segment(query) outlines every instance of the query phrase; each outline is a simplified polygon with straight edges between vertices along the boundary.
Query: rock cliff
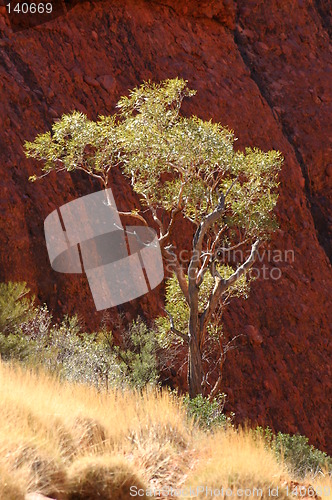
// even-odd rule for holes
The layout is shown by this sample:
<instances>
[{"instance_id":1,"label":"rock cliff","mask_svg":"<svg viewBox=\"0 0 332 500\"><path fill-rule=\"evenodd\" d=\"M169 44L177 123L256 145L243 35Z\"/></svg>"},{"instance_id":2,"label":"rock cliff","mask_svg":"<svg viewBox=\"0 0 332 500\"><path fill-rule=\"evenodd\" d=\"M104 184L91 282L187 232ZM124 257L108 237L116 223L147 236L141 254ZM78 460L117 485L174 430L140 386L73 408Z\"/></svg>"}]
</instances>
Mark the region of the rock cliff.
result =
<instances>
[{"instance_id":1,"label":"rock cliff","mask_svg":"<svg viewBox=\"0 0 332 500\"><path fill-rule=\"evenodd\" d=\"M238 138L237 147L257 146L265 150L273 148L283 152L285 161L280 180L280 196L277 209L280 227L270 245L271 254L263 257L268 279L261 278L254 283L250 300L233 302L225 315L225 340L239 335L235 349L229 352L224 367L223 389L228 395L227 409L235 411L238 422L249 419L285 432L306 434L313 444L331 452L330 418L331 384L331 306L329 302L332 285L329 257L331 252L331 196L332 174L331 134L332 63L331 52L331 0L269 0L190 0L107 0L90 2L66 2L67 14L33 28L13 32L4 7L0 7L0 193L0 280L25 280L41 302L46 302L56 317L77 312L91 328L98 327L106 315L95 311L86 280L82 276L60 275L50 268L43 233L43 221L52 210L70 200L99 189L99 185L79 174L51 176L35 184L27 183L28 176L35 173L36 163L25 159L22 148L23 142L50 128L53 121L64 113L78 108L94 120L100 114L111 114L119 97L144 80L158 80L178 76L187 79L191 88L197 89L197 96L184 104L184 112L215 120L232 128ZM130 318L137 312L151 318L160 311L163 290L161 286L147 296L108 313L108 321L114 321L120 309ZM119 171L113 173L112 186L118 208L125 211L139 205ZM189 247L193 228L180 223L175 243ZM270 272L276 266L281 272L281 279L273 279ZM184 375L179 373L179 383L184 384ZM271 255L283 255L282 259L271 259Z\"/></svg>"}]
</instances>

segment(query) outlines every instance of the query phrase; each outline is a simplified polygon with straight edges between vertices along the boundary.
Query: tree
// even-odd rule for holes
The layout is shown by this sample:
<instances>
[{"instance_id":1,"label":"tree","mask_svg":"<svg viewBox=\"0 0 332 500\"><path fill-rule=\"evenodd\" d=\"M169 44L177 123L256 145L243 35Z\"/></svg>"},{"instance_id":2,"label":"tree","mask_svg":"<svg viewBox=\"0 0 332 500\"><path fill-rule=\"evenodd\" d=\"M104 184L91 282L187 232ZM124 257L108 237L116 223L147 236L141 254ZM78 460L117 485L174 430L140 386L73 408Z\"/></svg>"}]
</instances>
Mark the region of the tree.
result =
<instances>
[{"instance_id":1,"label":"tree","mask_svg":"<svg viewBox=\"0 0 332 500\"><path fill-rule=\"evenodd\" d=\"M226 303L234 296L247 296L249 287L248 271L255 261L259 248L277 226L273 212L277 199L278 174L283 160L280 152L246 148L244 152L234 150L234 131L211 121L205 121L195 116L187 117L179 115L183 99L194 95L195 91L188 89L186 81L177 78L159 83L145 82L117 103L118 113L110 117L100 116L95 123L79 112L63 115L50 131L37 136L34 141L25 143L26 155L43 161L41 177L51 172L82 170L89 175L99 179L103 188L108 188L110 169L117 167L129 178L134 191L140 195L144 210L134 215L146 224L146 207L151 213L156 226L164 260L171 274L166 291L167 317L158 321L160 331L165 334L167 318L169 337L177 336L188 345L188 380L190 398L206 391L207 371L204 361L204 351L214 333L219 343L221 369L224 351L221 340L220 320ZM176 218L180 215L190 221L194 227L191 253L187 263L183 262L172 242ZM228 258L234 249L241 250L243 258L237 264ZM220 376L211 393L215 394L220 389L221 371Z\"/></svg>"}]
</instances>

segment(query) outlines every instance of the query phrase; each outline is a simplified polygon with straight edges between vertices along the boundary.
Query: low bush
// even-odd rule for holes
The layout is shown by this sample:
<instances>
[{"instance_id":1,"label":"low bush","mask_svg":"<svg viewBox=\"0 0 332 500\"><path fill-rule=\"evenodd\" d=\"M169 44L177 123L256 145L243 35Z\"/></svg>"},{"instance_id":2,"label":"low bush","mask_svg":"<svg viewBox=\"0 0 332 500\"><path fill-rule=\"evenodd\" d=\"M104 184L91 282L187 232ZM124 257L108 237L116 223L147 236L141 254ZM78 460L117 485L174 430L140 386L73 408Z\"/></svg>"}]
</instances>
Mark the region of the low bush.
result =
<instances>
[{"instance_id":1,"label":"low bush","mask_svg":"<svg viewBox=\"0 0 332 500\"><path fill-rule=\"evenodd\" d=\"M223 392L211 401L207 398L199 395L192 399L190 399L188 395L184 397L184 403L189 417L194 419L203 430L212 430L219 427L224 427L232 425L232 421L234 417L234 413L227 416L223 413L226 396Z\"/></svg>"},{"instance_id":2,"label":"low bush","mask_svg":"<svg viewBox=\"0 0 332 500\"><path fill-rule=\"evenodd\" d=\"M0 333L7 334L14 331L17 325L18 325L33 315L33 307L34 297L29 298L28 295L30 291L27 287L25 282L19 283L10 282L6 283L0 283Z\"/></svg>"},{"instance_id":3,"label":"low bush","mask_svg":"<svg viewBox=\"0 0 332 500\"><path fill-rule=\"evenodd\" d=\"M157 383L159 376L157 362L157 351L158 347L155 332L146 325L146 324L139 316L138 319L133 321L128 330L123 334L124 348L116 348L117 357L121 360L121 367L126 376L126 378L132 387L137 389L141 389L147 385L154 385Z\"/></svg>"},{"instance_id":4,"label":"low bush","mask_svg":"<svg viewBox=\"0 0 332 500\"><path fill-rule=\"evenodd\" d=\"M299 477L304 477L308 474L315 475L320 472L328 471L332 474L332 458L320 450L309 444L308 438L300 434L292 435L279 432L275 435L270 428L257 427L255 431L256 435L263 438L266 446L273 450L279 460L284 460L286 464L292 473Z\"/></svg>"},{"instance_id":5,"label":"low bush","mask_svg":"<svg viewBox=\"0 0 332 500\"><path fill-rule=\"evenodd\" d=\"M34 307L33 298L29 299L25 296L29 291L24 283L1 284L0 295L0 304L7 304L1 309L0 322L0 358L6 361L17 360L28 366L42 366L68 380L74 382L86 383L99 388L120 387L128 386L140 390L148 384L155 385L159 377L157 362L157 346L153 332L140 317L130 325L127 331L123 332L124 344L122 348L113 345L112 333L104 329L100 332L88 334L84 332L76 316L72 317L66 316L60 324L52 324L52 317L46 306Z\"/></svg>"},{"instance_id":6,"label":"low bush","mask_svg":"<svg viewBox=\"0 0 332 500\"><path fill-rule=\"evenodd\" d=\"M60 325L51 325L51 316L45 307L35 309L33 317L16 327L16 331L7 335L0 334L0 354L4 361L17 360L28 366L36 366L40 365L52 372L57 373L60 377L73 382L86 383L101 388L105 388L124 385L125 379L113 348L111 334L106 332L102 332L98 334L83 333L77 317L65 317Z\"/></svg>"}]
</instances>

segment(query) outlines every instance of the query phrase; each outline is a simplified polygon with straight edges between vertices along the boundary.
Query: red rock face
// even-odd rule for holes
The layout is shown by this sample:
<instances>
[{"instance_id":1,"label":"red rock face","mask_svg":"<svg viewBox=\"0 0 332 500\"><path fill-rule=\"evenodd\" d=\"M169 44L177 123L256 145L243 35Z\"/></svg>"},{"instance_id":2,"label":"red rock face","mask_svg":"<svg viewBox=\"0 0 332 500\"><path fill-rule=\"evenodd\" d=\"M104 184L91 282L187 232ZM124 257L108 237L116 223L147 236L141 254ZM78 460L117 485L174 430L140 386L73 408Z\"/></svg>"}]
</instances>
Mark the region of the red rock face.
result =
<instances>
[{"instance_id":1,"label":"red rock face","mask_svg":"<svg viewBox=\"0 0 332 500\"><path fill-rule=\"evenodd\" d=\"M43 220L53 210L66 202L101 188L97 183L78 174L53 175L35 184L27 183L28 176L35 173L36 163L25 159L22 148L23 142L50 128L55 118L78 108L94 120L100 114L111 114L119 97L133 87L150 78L156 81L177 76L188 79L190 87L197 89L197 96L184 104L184 112L216 120L234 129L239 140L236 147L257 146L265 150L273 148L283 152L285 161L280 180L280 196L277 209L280 227L269 246L274 258L265 256L266 275L255 281L249 301L234 301L224 316L226 341L237 335L236 349L229 351L224 366L224 391L229 395L227 409L235 411L238 422L248 419L284 432L299 432L308 436L313 444L332 453L329 429L331 386L331 308L329 302L332 285L330 264L327 256L330 249L332 164L331 135L331 1L300 0L296 2L281 0L260 1L254 0L176 1L115 0L72 4L67 15L33 29L12 33L3 6L0 11L0 86L1 244L0 280L25 280L41 302L46 302L56 317L77 312L91 328L97 328L105 316L112 324L120 310L129 318L139 313L150 319L159 313L162 303L162 286L141 299L106 313L96 313L85 277L58 274L50 268L43 233ZM129 210L139 204L120 172L113 172L112 188L119 210ZM176 245L190 248L192 227L180 221L175 236ZM282 272L279 280L270 272L275 266ZM289 254L275 263L277 251Z\"/></svg>"}]
</instances>

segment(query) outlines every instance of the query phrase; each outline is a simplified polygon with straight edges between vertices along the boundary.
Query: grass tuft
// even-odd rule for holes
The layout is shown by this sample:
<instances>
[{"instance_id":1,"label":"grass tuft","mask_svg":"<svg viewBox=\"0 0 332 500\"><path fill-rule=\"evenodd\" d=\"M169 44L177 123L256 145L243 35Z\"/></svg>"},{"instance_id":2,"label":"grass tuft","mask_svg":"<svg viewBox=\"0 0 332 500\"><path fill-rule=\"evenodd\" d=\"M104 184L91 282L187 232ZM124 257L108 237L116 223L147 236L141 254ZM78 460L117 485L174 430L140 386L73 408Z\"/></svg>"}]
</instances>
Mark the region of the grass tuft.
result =
<instances>
[{"instance_id":1,"label":"grass tuft","mask_svg":"<svg viewBox=\"0 0 332 500\"><path fill-rule=\"evenodd\" d=\"M104 456L100 457L92 456L89 456L80 458L73 463L69 470L68 500L96 500L97 498L101 500L128 500L130 497L130 488L135 487L144 491L146 490L146 486L130 465L121 457L112 457ZM139 498L146 498L145 495Z\"/></svg>"},{"instance_id":2,"label":"grass tuft","mask_svg":"<svg viewBox=\"0 0 332 500\"><path fill-rule=\"evenodd\" d=\"M20 473L16 472L15 470L11 470L2 464L0 467L0 498L4 500L25 500L25 493L26 489Z\"/></svg>"},{"instance_id":3,"label":"grass tuft","mask_svg":"<svg viewBox=\"0 0 332 500\"><path fill-rule=\"evenodd\" d=\"M272 453L265 449L263 442L255 440L250 434L243 430L235 430L229 427L228 431L218 430L212 435L204 438L199 456L199 461L192 474L188 477L186 485L195 489L205 485L209 490L223 490L222 496L253 498L269 497L269 489L278 487L278 498L286 497L284 486L289 479L286 469L278 463ZM206 492L198 493L198 498L205 498Z\"/></svg>"}]
</instances>

